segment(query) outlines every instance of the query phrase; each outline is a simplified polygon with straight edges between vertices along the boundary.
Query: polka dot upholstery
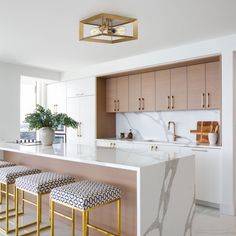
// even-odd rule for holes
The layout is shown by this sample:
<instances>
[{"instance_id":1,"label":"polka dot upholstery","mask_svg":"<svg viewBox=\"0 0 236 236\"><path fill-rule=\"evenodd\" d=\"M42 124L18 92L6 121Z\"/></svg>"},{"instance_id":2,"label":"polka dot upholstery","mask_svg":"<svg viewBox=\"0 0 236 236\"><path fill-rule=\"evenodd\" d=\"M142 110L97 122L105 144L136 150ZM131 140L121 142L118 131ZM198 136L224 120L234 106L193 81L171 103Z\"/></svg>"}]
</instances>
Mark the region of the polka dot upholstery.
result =
<instances>
[{"instance_id":1,"label":"polka dot upholstery","mask_svg":"<svg viewBox=\"0 0 236 236\"><path fill-rule=\"evenodd\" d=\"M118 188L114 186L87 180L86 180L74 183L61 187L53 189L51 193L51 199L52 199L79 209L84 210L98 206L109 202L113 200L116 200L121 197L121 190Z\"/></svg>"},{"instance_id":2,"label":"polka dot upholstery","mask_svg":"<svg viewBox=\"0 0 236 236\"><path fill-rule=\"evenodd\" d=\"M50 193L53 188L61 186L75 182L75 178L67 175L58 173L50 172L46 172L38 174L25 176L16 179L16 187L27 191L35 193L42 194Z\"/></svg>"},{"instance_id":3,"label":"polka dot upholstery","mask_svg":"<svg viewBox=\"0 0 236 236\"><path fill-rule=\"evenodd\" d=\"M15 180L19 177L27 175L36 174L41 172L41 170L24 166L14 166L10 167L2 168L0 171L0 182L6 184L11 184L15 183Z\"/></svg>"},{"instance_id":4,"label":"polka dot upholstery","mask_svg":"<svg viewBox=\"0 0 236 236\"><path fill-rule=\"evenodd\" d=\"M11 167L11 166L15 166L16 164L10 162L4 161L0 161L0 168Z\"/></svg>"}]
</instances>

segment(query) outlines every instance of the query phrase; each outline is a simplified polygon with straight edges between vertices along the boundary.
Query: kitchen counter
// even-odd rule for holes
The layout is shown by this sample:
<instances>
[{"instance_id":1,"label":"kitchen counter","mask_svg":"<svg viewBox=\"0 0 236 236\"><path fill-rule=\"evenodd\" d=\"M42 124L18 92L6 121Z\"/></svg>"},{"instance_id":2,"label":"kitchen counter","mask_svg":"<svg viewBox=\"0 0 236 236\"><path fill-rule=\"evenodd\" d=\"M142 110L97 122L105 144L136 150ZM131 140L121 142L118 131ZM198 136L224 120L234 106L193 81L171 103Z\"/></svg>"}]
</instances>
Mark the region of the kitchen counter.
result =
<instances>
[{"instance_id":1,"label":"kitchen counter","mask_svg":"<svg viewBox=\"0 0 236 236\"><path fill-rule=\"evenodd\" d=\"M173 236L182 236L191 230L191 226L195 205L194 191L195 179L194 155L164 151L158 151L154 152L140 149L120 148L116 149L75 144L55 144L50 147L45 147L41 145L32 146L22 145L12 143L0 142L0 149L3 153L3 159L17 164L31 166L39 168L45 171L51 171L60 172L76 176L79 179L89 179L101 182L112 184L119 187L122 191L121 220L121 235L130 236L147 236L152 235ZM116 214L111 213L116 211L116 205L112 204L111 206L103 207L95 210L91 216L91 220L94 224L103 226L112 232L116 232ZM49 209L48 206L43 209Z\"/></svg>"},{"instance_id":2,"label":"kitchen counter","mask_svg":"<svg viewBox=\"0 0 236 236\"><path fill-rule=\"evenodd\" d=\"M135 140L137 139L131 140L127 139L111 138L105 138L101 139L97 139L97 140L101 140L115 142L113 141L117 142L135 144L143 144L158 145L175 146L183 147L198 148L204 148L217 149L221 149L222 147L222 146L218 144L214 145L206 144L199 144L192 142L170 141L152 140L153 139L141 140Z\"/></svg>"}]
</instances>

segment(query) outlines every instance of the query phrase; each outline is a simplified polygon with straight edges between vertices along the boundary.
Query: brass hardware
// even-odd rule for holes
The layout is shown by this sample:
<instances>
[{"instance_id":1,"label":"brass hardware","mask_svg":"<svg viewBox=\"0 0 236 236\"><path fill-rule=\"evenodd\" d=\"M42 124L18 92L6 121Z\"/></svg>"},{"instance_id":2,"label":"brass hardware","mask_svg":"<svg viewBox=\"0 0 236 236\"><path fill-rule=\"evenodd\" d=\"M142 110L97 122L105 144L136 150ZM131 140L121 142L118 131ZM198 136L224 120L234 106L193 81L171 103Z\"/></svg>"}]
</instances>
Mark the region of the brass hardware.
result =
<instances>
[{"instance_id":1,"label":"brass hardware","mask_svg":"<svg viewBox=\"0 0 236 236\"><path fill-rule=\"evenodd\" d=\"M151 146L151 151L153 151L154 146Z\"/></svg>"},{"instance_id":2,"label":"brass hardware","mask_svg":"<svg viewBox=\"0 0 236 236\"><path fill-rule=\"evenodd\" d=\"M138 38L138 24L137 19L122 16L107 14L108 13L103 13L88 18L84 20L80 21L80 27L79 34L80 40L85 41L105 43L117 43L127 41L134 40ZM92 25L94 28L90 29ZM127 31L130 27L132 29Z\"/></svg>"},{"instance_id":3,"label":"brass hardware","mask_svg":"<svg viewBox=\"0 0 236 236\"><path fill-rule=\"evenodd\" d=\"M167 103L168 107L167 105L167 108L170 109L170 96L168 96Z\"/></svg>"},{"instance_id":4,"label":"brass hardware","mask_svg":"<svg viewBox=\"0 0 236 236\"><path fill-rule=\"evenodd\" d=\"M120 103L118 99L117 102L117 111L119 111Z\"/></svg>"},{"instance_id":5,"label":"brass hardware","mask_svg":"<svg viewBox=\"0 0 236 236\"><path fill-rule=\"evenodd\" d=\"M145 103L144 102L144 98L142 98L143 103L142 106L142 110L144 110Z\"/></svg>"},{"instance_id":6,"label":"brass hardware","mask_svg":"<svg viewBox=\"0 0 236 236\"><path fill-rule=\"evenodd\" d=\"M205 93L202 93L201 98L202 98L201 102L202 106L202 108L205 108Z\"/></svg>"},{"instance_id":7,"label":"brass hardware","mask_svg":"<svg viewBox=\"0 0 236 236\"><path fill-rule=\"evenodd\" d=\"M90 208L86 210L80 210L82 209L72 207L68 204L63 203L57 200L53 200L53 199L50 200L51 212L51 217L50 215L51 221L51 229L50 236L54 236L54 214L55 214L71 221L72 223L72 236L74 236L74 230L75 226L74 219L74 215L73 217L74 212L73 210L76 210L82 213L82 236L88 236L88 232L89 228L97 230L99 232L103 233L107 235L116 236L120 236L121 234L121 199L119 198L120 199L110 201L110 202L101 205L96 207ZM99 227L94 225L89 222L89 212L93 210L110 204L116 202L117 202L117 234L115 234ZM68 217L68 216L63 214L56 211L55 210L55 203L59 204L59 205L67 207L72 209L72 213L72 217Z\"/></svg>"},{"instance_id":8,"label":"brass hardware","mask_svg":"<svg viewBox=\"0 0 236 236\"><path fill-rule=\"evenodd\" d=\"M114 111L116 111L116 100L114 100Z\"/></svg>"},{"instance_id":9,"label":"brass hardware","mask_svg":"<svg viewBox=\"0 0 236 236\"><path fill-rule=\"evenodd\" d=\"M82 137L82 129L81 131L82 127L82 122L78 122L77 131L77 135L78 137Z\"/></svg>"},{"instance_id":10,"label":"brass hardware","mask_svg":"<svg viewBox=\"0 0 236 236\"><path fill-rule=\"evenodd\" d=\"M141 98L138 98L139 102L139 108L137 109L141 110Z\"/></svg>"},{"instance_id":11,"label":"brass hardware","mask_svg":"<svg viewBox=\"0 0 236 236\"><path fill-rule=\"evenodd\" d=\"M155 151L157 151L158 150L158 146L155 146Z\"/></svg>"},{"instance_id":12,"label":"brass hardware","mask_svg":"<svg viewBox=\"0 0 236 236\"><path fill-rule=\"evenodd\" d=\"M206 101L207 104L208 109L210 106L210 101L209 103L210 99L210 93L207 93L207 98L206 96L207 102Z\"/></svg>"},{"instance_id":13,"label":"brass hardware","mask_svg":"<svg viewBox=\"0 0 236 236\"><path fill-rule=\"evenodd\" d=\"M171 109L174 109L174 96L171 96Z\"/></svg>"}]
</instances>

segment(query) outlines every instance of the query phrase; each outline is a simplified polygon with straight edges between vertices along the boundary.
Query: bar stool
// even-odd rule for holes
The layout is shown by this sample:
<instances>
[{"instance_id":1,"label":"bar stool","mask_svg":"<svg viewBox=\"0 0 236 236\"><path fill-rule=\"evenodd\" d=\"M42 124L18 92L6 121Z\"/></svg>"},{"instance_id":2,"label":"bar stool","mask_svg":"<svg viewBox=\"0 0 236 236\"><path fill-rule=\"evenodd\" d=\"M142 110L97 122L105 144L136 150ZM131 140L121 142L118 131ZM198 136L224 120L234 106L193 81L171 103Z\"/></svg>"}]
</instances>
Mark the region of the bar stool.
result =
<instances>
[{"instance_id":1,"label":"bar stool","mask_svg":"<svg viewBox=\"0 0 236 236\"><path fill-rule=\"evenodd\" d=\"M26 228L29 226L36 225L37 229L30 232L27 232L27 236L33 233L37 233L37 236L39 236L41 230L44 230L50 227L50 224L46 226L42 227L41 228L42 210L42 196L45 195L49 194L53 188L61 186L75 182L75 178L70 176L58 173L50 172L46 172L38 174L21 177L16 180L16 232L15 232L17 236L19 233L19 229ZM19 222L18 224L19 218L19 192L20 190L24 192L26 192L37 197L37 201L36 203L32 201L25 199L23 199L23 201L37 207L37 219L36 221L29 224L25 225L19 227Z\"/></svg>"},{"instance_id":2,"label":"bar stool","mask_svg":"<svg viewBox=\"0 0 236 236\"><path fill-rule=\"evenodd\" d=\"M9 167L17 165L15 164L10 162L4 161L0 161L0 168L4 168ZM0 206L2 203L2 183L0 183ZM5 211L1 212L0 213L0 214L5 213Z\"/></svg>"},{"instance_id":3,"label":"bar stool","mask_svg":"<svg viewBox=\"0 0 236 236\"><path fill-rule=\"evenodd\" d=\"M0 220L5 220L6 226L5 224L5 229L1 227L0 226L0 231L1 231L6 234L16 230L14 229L9 230L9 218L10 218L16 215L9 215L9 212L14 211L15 211L15 196L16 192L15 185L15 180L19 177L23 176L28 175L39 173L41 172L41 170L24 166L10 166L12 167L1 168L0 173L0 184L4 186L5 186L5 191L1 191L1 193L5 193L6 199L5 198L6 203L5 210L5 217L1 218ZM9 196L12 196L14 200L14 207L13 209L9 209ZM9 192L10 185L14 187L14 192L13 194Z\"/></svg>"},{"instance_id":4,"label":"bar stool","mask_svg":"<svg viewBox=\"0 0 236 236\"><path fill-rule=\"evenodd\" d=\"M120 219L121 221L121 190L114 186L110 185L87 180L74 183L61 187L53 189L50 195L51 203L51 236L54 236L54 214L61 216L72 221L72 236L76 235L75 234L75 210L81 211L82 215L82 236L88 236L89 228L94 229L102 233L115 236L120 236L121 230ZM109 204L117 201L117 234L112 233L106 230L96 226L89 223L89 215L90 211L96 208ZM69 207L72 211L72 216L70 217L66 216L61 213L54 210L55 203Z\"/></svg>"}]
</instances>

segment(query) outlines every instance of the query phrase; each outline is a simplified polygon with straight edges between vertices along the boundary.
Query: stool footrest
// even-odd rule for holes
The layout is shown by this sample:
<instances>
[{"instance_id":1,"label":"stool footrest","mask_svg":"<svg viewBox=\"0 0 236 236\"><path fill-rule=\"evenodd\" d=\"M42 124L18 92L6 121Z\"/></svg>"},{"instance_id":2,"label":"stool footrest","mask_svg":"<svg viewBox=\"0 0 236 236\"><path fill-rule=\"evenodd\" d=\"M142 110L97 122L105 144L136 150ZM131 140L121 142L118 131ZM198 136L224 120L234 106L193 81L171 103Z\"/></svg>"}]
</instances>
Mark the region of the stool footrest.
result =
<instances>
[{"instance_id":1,"label":"stool footrest","mask_svg":"<svg viewBox=\"0 0 236 236\"><path fill-rule=\"evenodd\" d=\"M13 215L9 215L8 218L11 218L16 216L16 214L11 214ZM1 217L0 220L1 221L6 219L5 215L4 217ZM19 213L17 214L19 215L23 215L25 213L21 212Z\"/></svg>"},{"instance_id":2,"label":"stool footrest","mask_svg":"<svg viewBox=\"0 0 236 236\"><path fill-rule=\"evenodd\" d=\"M72 221L73 220L72 217L67 216L59 212L55 211L54 210L54 214L55 214L68 220Z\"/></svg>"},{"instance_id":3,"label":"stool footrest","mask_svg":"<svg viewBox=\"0 0 236 236\"><path fill-rule=\"evenodd\" d=\"M87 224L87 227L93 229L94 229L102 233L112 236L118 236L118 235L111 232L103 229L97 226L91 224Z\"/></svg>"},{"instance_id":4,"label":"stool footrest","mask_svg":"<svg viewBox=\"0 0 236 236\"><path fill-rule=\"evenodd\" d=\"M29 232L22 234L20 235L22 236L33 235L31 234L37 233L37 229L35 230L33 230ZM41 231L45 230L51 227L50 225L47 225L42 227L41 226L40 231Z\"/></svg>"}]
</instances>

